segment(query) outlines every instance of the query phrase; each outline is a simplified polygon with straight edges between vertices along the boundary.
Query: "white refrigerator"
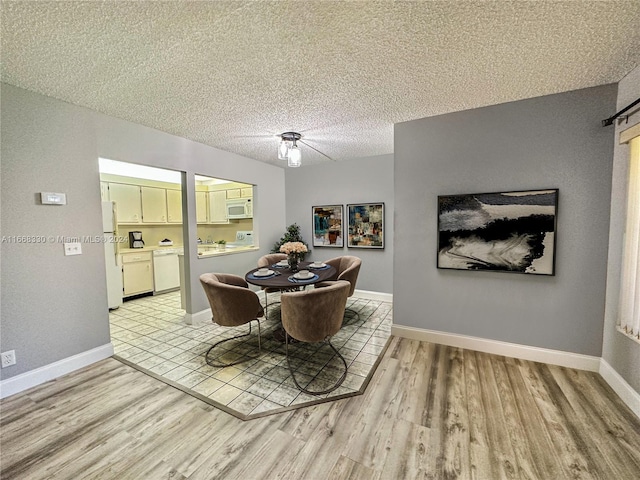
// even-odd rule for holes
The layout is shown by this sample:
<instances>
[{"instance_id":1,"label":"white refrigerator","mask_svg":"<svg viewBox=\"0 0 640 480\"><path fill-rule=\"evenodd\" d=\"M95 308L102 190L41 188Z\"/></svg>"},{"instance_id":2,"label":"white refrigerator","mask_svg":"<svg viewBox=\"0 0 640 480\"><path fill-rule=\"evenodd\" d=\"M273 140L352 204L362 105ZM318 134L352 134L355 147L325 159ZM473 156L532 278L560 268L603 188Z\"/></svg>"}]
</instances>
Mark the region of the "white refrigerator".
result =
<instances>
[{"instance_id":1,"label":"white refrigerator","mask_svg":"<svg viewBox=\"0 0 640 480\"><path fill-rule=\"evenodd\" d=\"M116 247L117 227L117 220L115 202L102 202L103 236L105 255L106 277L107 283L108 305L108 309L116 309L122 304L123 294L123 286L122 271Z\"/></svg>"}]
</instances>

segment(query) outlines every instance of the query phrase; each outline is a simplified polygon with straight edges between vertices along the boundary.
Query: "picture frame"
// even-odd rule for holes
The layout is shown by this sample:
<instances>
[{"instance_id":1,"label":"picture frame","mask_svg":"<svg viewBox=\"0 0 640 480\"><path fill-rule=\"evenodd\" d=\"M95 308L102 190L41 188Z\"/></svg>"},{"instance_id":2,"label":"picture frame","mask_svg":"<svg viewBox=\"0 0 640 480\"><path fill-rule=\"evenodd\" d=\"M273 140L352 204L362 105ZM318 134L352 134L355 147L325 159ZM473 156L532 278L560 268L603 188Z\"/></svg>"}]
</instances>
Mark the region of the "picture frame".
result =
<instances>
[{"instance_id":1,"label":"picture frame","mask_svg":"<svg viewBox=\"0 0 640 480\"><path fill-rule=\"evenodd\" d=\"M437 268L474 271L490 271L555 276L557 228L558 189L532 190L438 196L438 221Z\"/></svg>"},{"instance_id":2,"label":"picture frame","mask_svg":"<svg viewBox=\"0 0 640 480\"><path fill-rule=\"evenodd\" d=\"M384 249L384 202L372 203L348 204L348 227L347 248L353 248Z\"/></svg>"},{"instance_id":3,"label":"picture frame","mask_svg":"<svg viewBox=\"0 0 640 480\"><path fill-rule=\"evenodd\" d=\"M313 226L312 243L313 247L325 247L342 248L344 244L343 209L343 205L326 205L322 206L312 206L312 222Z\"/></svg>"}]
</instances>

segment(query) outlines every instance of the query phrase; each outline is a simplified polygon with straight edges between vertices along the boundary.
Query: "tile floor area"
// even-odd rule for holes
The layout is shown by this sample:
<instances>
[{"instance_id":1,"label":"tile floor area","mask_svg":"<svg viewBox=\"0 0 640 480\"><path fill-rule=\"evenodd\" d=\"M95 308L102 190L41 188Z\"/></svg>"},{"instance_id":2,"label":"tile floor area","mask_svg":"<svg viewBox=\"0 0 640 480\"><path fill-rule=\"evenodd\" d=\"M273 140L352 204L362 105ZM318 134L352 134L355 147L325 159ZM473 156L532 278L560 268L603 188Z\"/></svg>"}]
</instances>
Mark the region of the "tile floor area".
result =
<instances>
[{"instance_id":1,"label":"tile floor area","mask_svg":"<svg viewBox=\"0 0 640 480\"><path fill-rule=\"evenodd\" d=\"M335 391L323 396L310 396L299 391L294 384L287 366L284 345L273 339L273 330L280 326L278 307L270 305L277 300L277 294L269 294L269 318L261 321L262 337L262 351L258 355L256 322L252 322L252 335L244 339L228 341L215 349L224 348L221 356L226 362L241 355L250 355L251 359L234 366L223 368L210 367L205 360L205 353L214 342L248 332L248 326L234 328L222 327L212 324L191 326L184 324L179 292L141 298L125 302L119 309L110 312L111 336L116 358L237 417L245 420L325 401L329 401L362 393L388 343L392 321L392 304L388 302L348 298L347 308L359 312L359 318L347 315L343 328L331 341L346 359L348 366L347 376L343 384ZM342 364L328 345L299 343L289 346L297 381L304 387L313 390L320 390L332 384L341 372ZM260 300L264 303L264 294L259 293Z\"/></svg>"}]
</instances>

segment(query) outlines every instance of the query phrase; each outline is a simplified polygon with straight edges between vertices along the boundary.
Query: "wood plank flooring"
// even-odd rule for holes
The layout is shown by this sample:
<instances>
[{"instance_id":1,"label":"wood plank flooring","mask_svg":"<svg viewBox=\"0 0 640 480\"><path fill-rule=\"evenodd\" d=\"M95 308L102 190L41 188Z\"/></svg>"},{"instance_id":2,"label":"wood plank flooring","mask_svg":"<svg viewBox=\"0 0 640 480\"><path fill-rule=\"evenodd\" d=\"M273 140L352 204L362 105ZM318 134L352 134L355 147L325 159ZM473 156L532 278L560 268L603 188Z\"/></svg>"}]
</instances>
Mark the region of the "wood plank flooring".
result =
<instances>
[{"instance_id":1,"label":"wood plank flooring","mask_svg":"<svg viewBox=\"0 0 640 480\"><path fill-rule=\"evenodd\" d=\"M488 479L593 479L640 480L640 421L618 398L598 374L542 364L394 337L364 395L247 421L236 418L111 358L0 402L0 479L11 479L243 479Z\"/></svg>"}]
</instances>

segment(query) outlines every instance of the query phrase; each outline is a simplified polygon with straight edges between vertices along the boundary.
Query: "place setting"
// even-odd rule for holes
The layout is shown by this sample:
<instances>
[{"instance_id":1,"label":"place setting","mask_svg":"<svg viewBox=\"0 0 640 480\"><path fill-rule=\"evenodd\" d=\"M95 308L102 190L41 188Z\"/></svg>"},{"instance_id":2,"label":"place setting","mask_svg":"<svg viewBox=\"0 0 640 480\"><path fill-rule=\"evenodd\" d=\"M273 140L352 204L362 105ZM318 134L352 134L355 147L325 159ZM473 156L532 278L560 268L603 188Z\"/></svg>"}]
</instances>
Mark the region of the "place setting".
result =
<instances>
[{"instance_id":1,"label":"place setting","mask_svg":"<svg viewBox=\"0 0 640 480\"><path fill-rule=\"evenodd\" d=\"M273 276L280 275L280 273L265 267L263 267L249 274L248 277L252 277L255 279L264 279L269 278Z\"/></svg>"},{"instance_id":2,"label":"place setting","mask_svg":"<svg viewBox=\"0 0 640 480\"><path fill-rule=\"evenodd\" d=\"M288 277L288 281L295 283L305 283L316 280L320 277L318 275L308 270L300 270L300 271Z\"/></svg>"},{"instance_id":3,"label":"place setting","mask_svg":"<svg viewBox=\"0 0 640 480\"><path fill-rule=\"evenodd\" d=\"M330 266L320 261L315 261L311 263L306 267L315 270L325 270L329 268L330 268Z\"/></svg>"}]
</instances>

